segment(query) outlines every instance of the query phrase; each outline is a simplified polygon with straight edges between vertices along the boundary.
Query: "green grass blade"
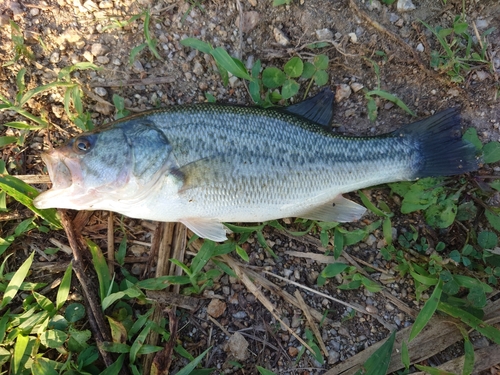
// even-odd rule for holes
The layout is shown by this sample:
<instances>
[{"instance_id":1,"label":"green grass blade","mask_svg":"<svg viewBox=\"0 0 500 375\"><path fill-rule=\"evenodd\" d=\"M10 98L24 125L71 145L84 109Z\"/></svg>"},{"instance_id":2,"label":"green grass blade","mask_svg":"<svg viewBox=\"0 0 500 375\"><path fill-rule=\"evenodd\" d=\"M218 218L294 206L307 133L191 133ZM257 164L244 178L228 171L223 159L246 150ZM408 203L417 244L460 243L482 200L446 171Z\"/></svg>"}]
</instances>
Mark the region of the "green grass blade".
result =
<instances>
[{"instance_id":1,"label":"green grass blade","mask_svg":"<svg viewBox=\"0 0 500 375\"><path fill-rule=\"evenodd\" d=\"M14 136L0 136L0 147L3 147L10 144L15 143L18 141L18 137Z\"/></svg>"},{"instance_id":2,"label":"green grass blade","mask_svg":"<svg viewBox=\"0 0 500 375\"><path fill-rule=\"evenodd\" d=\"M432 367L419 365L415 365L415 367L422 371L431 375L456 375L456 374L435 368Z\"/></svg>"},{"instance_id":3,"label":"green grass blade","mask_svg":"<svg viewBox=\"0 0 500 375\"><path fill-rule=\"evenodd\" d=\"M180 44L184 46L193 48L198 50L206 54L210 54L213 49L213 47L209 44L195 38L186 38L182 40L181 39Z\"/></svg>"},{"instance_id":4,"label":"green grass blade","mask_svg":"<svg viewBox=\"0 0 500 375\"><path fill-rule=\"evenodd\" d=\"M402 363L405 368L405 369L409 369L411 363L410 360L408 348L406 340L402 342L401 353L401 359Z\"/></svg>"},{"instance_id":5,"label":"green grass blade","mask_svg":"<svg viewBox=\"0 0 500 375\"><path fill-rule=\"evenodd\" d=\"M387 213L384 212L375 206L364 193L360 190L358 190L358 193L364 206L378 216L387 217Z\"/></svg>"},{"instance_id":6,"label":"green grass blade","mask_svg":"<svg viewBox=\"0 0 500 375\"><path fill-rule=\"evenodd\" d=\"M0 189L6 192L10 196L20 203L24 205L32 211L47 221L57 229L62 229L61 225L55 209L48 209L42 210L35 208L32 202L34 198L39 194L37 190L24 182L12 176L6 175L0 175Z\"/></svg>"},{"instance_id":7,"label":"green grass blade","mask_svg":"<svg viewBox=\"0 0 500 375\"><path fill-rule=\"evenodd\" d=\"M484 336L493 341L497 344L500 344L500 330L492 326L487 324L473 315L459 308L455 307L441 301L438 306L438 310L443 312L453 317L460 319L464 323L476 330Z\"/></svg>"},{"instance_id":8,"label":"green grass blade","mask_svg":"<svg viewBox=\"0 0 500 375\"><path fill-rule=\"evenodd\" d=\"M28 349L30 338L24 335L20 334L16 338L16 342L14 346L14 351L12 364L12 374L16 375L23 373L22 368L23 363L27 360L29 356Z\"/></svg>"},{"instance_id":9,"label":"green grass blade","mask_svg":"<svg viewBox=\"0 0 500 375\"><path fill-rule=\"evenodd\" d=\"M100 373L100 375L115 375L119 373L123 366L124 361L125 357L125 354L121 354L115 362L110 366Z\"/></svg>"},{"instance_id":10,"label":"green grass blade","mask_svg":"<svg viewBox=\"0 0 500 375\"><path fill-rule=\"evenodd\" d=\"M45 128L46 127L42 125L36 126L30 125L24 122L7 122L9 123L5 123L2 125L9 127L22 130L40 130Z\"/></svg>"},{"instance_id":11,"label":"green grass blade","mask_svg":"<svg viewBox=\"0 0 500 375\"><path fill-rule=\"evenodd\" d=\"M8 285L5 292L2 300L0 303L0 309L4 308L14 298L22 284L28 273L34 258L34 251L23 263L15 273Z\"/></svg>"},{"instance_id":12,"label":"green grass blade","mask_svg":"<svg viewBox=\"0 0 500 375\"><path fill-rule=\"evenodd\" d=\"M400 99L394 95L382 90L373 90L366 93L367 96L371 96L376 95L381 97L392 102L397 105L405 111L412 116L416 116L416 114L408 108L404 102Z\"/></svg>"},{"instance_id":13,"label":"green grass blade","mask_svg":"<svg viewBox=\"0 0 500 375\"><path fill-rule=\"evenodd\" d=\"M390 336L382 346L376 350L364 364L362 368L356 372L356 375L385 375L389 367L393 347L395 339L396 331L393 331Z\"/></svg>"},{"instance_id":14,"label":"green grass blade","mask_svg":"<svg viewBox=\"0 0 500 375\"><path fill-rule=\"evenodd\" d=\"M134 363L136 360L137 355L139 351L143 345L151 329L151 323L148 323L134 341L130 349L130 363Z\"/></svg>"},{"instance_id":15,"label":"green grass blade","mask_svg":"<svg viewBox=\"0 0 500 375\"><path fill-rule=\"evenodd\" d=\"M212 51L211 50L211 54L217 62L219 64L226 70L235 76L241 78L251 81L253 80L246 70L243 64L237 64L233 58L221 47L218 47Z\"/></svg>"},{"instance_id":16,"label":"green grass blade","mask_svg":"<svg viewBox=\"0 0 500 375\"><path fill-rule=\"evenodd\" d=\"M87 244L89 247L91 253L94 266L98 277L99 285L99 293L101 301L102 302L106 296L110 286L111 282L111 277L107 263L105 258L101 250L95 243L90 240L87 240Z\"/></svg>"},{"instance_id":17,"label":"green grass blade","mask_svg":"<svg viewBox=\"0 0 500 375\"><path fill-rule=\"evenodd\" d=\"M50 89L60 87L71 87L75 86L75 84L70 82L59 81L55 81L48 84L39 86L33 89L27 91L21 98L18 104L19 107L21 107L29 100L34 96Z\"/></svg>"},{"instance_id":18,"label":"green grass blade","mask_svg":"<svg viewBox=\"0 0 500 375\"><path fill-rule=\"evenodd\" d=\"M71 286L72 267L72 263L70 263L63 276L60 286L59 286L56 298L56 309L58 310L62 308L64 304L67 300Z\"/></svg>"},{"instance_id":19,"label":"green grass blade","mask_svg":"<svg viewBox=\"0 0 500 375\"><path fill-rule=\"evenodd\" d=\"M189 375L198 365L211 348L210 346L209 348L202 353L177 373L177 375Z\"/></svg>"},{"instance_id":20,"label":"green grass blade","mask_svg":"<svg viewBox=\"0 0 500 375\"><path fill-rule=\"evenodd\" d=\"M442 292L442 281L440 280L434 289L433 293L424 305L424 306L418 315L412 327L408 341L412 341L421 331L432 317L438 306Z\"/></svg>"}]
</instances>

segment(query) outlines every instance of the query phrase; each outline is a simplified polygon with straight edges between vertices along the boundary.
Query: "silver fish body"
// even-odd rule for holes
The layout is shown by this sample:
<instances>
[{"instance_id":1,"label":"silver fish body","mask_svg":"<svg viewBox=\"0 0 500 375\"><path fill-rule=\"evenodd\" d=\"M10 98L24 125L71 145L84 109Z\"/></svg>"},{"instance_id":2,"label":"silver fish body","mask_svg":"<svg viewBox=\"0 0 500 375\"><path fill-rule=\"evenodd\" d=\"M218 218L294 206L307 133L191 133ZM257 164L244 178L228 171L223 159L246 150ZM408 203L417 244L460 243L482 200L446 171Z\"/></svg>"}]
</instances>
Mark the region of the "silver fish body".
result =
<instances>
[{"instance_id":1,"label":"silver fish body","mask_svg":"<svg viewBox=\"0 0 500 375\"><path fill-rule=\"evenodd\" d=\"M350 137L336 135L310 119L318 118L303 110L309 105L324 108L315 100L292 110L203 104L160 109L117 121L100 131L79 136L64 146L43 155L54 187L38 196L34 202L39 209L52 207L94 210L99 209L115 211L131 217L163 221L181 221L200 236L217 241L227 238L223 222L257 222L287 217L300 217L326 221L354 221L366 211L363 207L342 197L342 193L378 184L437 175L452 175L477 169L478 162L473 146L461 140L459 129L460 121L456 110L448 110L428 119L407 126L395 132L375 137Z\"/></svg>"}]
</instances>

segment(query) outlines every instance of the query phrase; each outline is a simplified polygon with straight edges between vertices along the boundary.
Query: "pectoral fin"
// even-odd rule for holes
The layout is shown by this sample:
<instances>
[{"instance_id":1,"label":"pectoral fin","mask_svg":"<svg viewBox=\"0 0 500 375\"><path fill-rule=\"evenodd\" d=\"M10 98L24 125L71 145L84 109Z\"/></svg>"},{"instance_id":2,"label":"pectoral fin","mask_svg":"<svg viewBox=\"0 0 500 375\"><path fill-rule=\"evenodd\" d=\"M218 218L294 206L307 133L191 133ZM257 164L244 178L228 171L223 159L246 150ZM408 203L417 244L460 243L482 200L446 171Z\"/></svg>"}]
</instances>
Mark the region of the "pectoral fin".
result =
<instances>
[{"instance_id":1,"label":"pectoral fin","mask_svg":"<svg viewBox=\"0 0 500 375\"><path fill-rule=\"evenodd\" d=\"M189 228L193 232L200 237L208 239L217 242L222 242L227 240L226 229L222 223L215 221L204 220L196 219L186 219L180 221Z\"/></svg>"},{"instance_id":2,"label":"pectoral fin","mask_svg":"<svg viewBox=\"0 0 500 375\"><path fill-rule=\"evenodd\" d=\"M330 222L350 222L358 220L366 212L366 208L358 204L339 195L331 202L325 205L319 206L300 215L299 216L307 219Z\"/></svg>"}]
</instances>

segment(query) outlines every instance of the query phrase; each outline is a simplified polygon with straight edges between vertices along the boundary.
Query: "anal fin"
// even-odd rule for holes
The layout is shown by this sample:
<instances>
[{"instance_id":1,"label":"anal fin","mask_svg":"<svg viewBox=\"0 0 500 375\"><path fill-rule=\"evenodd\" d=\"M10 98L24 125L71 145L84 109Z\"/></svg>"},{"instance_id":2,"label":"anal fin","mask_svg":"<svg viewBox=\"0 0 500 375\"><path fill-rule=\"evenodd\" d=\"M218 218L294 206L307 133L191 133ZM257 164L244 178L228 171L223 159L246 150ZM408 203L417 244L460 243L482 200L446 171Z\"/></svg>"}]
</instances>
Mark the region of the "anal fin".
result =
<instances>
[{"instance_id":1,"label":"anal fin","mask_svg":"<svg viewBox=\"0 0 500 375\"><path fill-rule=\"evenodd\" d=\"M339 195L330 203L316 207L299 215L300 217L313 220L332 222L351 222L360 219L366 211L366 208L352 201L345 198L341 195Z\"/></svg>"},{"instance_id":2,"label":"anal fin","mask_svg":"<svg viewBox=\"0 0 500 375\"><path fill-rule=\"evenodd\" d=\"M200 237L208 239L217 242L222 242L227 240L226 231L225 226L221 223L216 221L196 219L186 219L180 221L193 232Z\"/></svg>"}]
</instances>

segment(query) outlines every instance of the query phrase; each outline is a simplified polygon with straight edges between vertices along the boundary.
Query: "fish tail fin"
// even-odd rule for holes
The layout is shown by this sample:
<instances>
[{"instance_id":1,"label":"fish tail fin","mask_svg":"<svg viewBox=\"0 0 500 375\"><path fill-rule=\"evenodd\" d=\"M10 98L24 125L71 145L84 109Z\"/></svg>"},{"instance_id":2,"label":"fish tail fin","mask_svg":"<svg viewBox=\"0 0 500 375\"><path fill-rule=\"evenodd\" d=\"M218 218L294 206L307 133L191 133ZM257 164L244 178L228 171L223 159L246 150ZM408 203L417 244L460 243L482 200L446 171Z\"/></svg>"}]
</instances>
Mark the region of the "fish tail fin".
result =
<instances>
[{"instance_id":1,"label":"fish tail fin","mask_svg":"<svg viewBox=\"0 0 500 375\"><path fill-rule=\"evenodd\" d=\"M474 145L462 139L460 112L458 108L450 108L423 120L409 124L394 132L393 136L411 138L419 150L420 156L419 161L415 167L414 174L415 179L420 178L438 176L451 176L477 170L481 161L480 157L477 156L477 151Z\"/></svg>"}]
</instances>

